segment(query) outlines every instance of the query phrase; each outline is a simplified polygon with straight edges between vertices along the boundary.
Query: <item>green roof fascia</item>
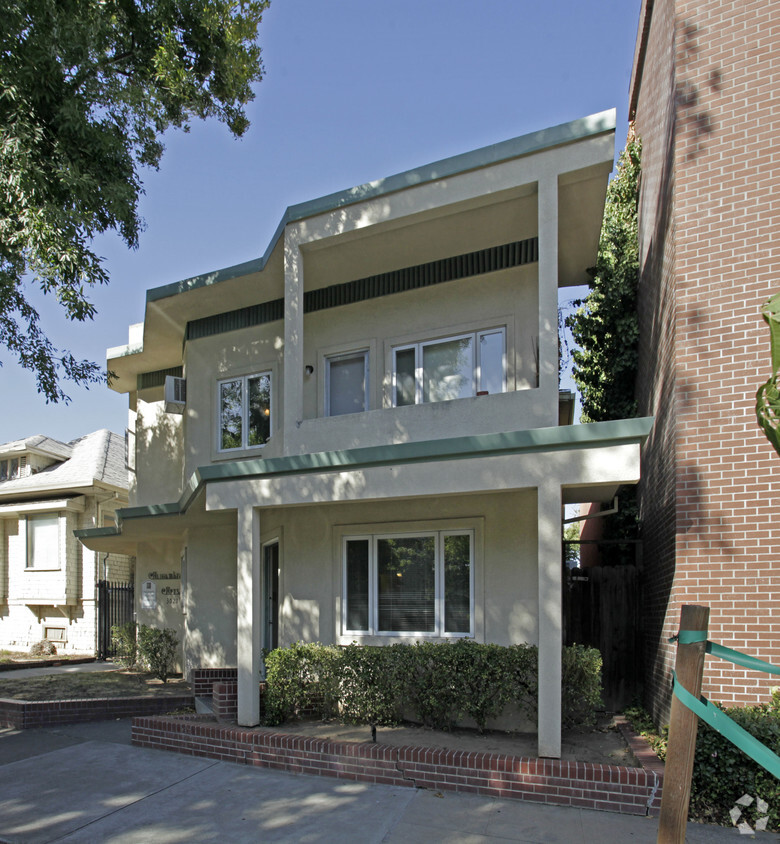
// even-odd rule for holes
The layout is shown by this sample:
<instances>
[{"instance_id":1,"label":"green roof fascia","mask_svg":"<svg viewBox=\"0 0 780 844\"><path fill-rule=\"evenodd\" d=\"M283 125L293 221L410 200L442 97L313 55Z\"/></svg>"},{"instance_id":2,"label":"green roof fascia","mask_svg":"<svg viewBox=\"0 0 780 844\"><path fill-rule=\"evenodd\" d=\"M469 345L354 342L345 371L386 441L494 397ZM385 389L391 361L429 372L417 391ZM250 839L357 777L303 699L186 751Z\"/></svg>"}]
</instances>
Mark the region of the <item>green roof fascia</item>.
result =
<instances>
[{"instance_id":1,"label":"green roof fascia","mask_svg":"<svg viewBox=\"0 0 780 844\"><path fill-rule=\"evenodd\" d=\"M291 206L287 208L264 254L259 258L147 290L146 303L157 301L234 278L262 271L288 223L402 190L562 145L616 130L616 109L606 111L447 158L427 165Z\"/></svg>"},{"instance_id":2,"label":"green roof fascia","mask_svg":"<svg viewBox=\"0 0 780 844\"><path fill-rule=\"evenodd\" d=\"M536 429L359 448L339 451L309 453L284 457L240 461L199 467L191 477L179 501L170 504L141 506L116 510L119 522L129 519L183 514L204 486L211 483L312 473L342 469L355 470L377 466L465 459L555 450L568 450L645 442L653 424L653 416L633 419Z\"/></svg>"}]
</instances>

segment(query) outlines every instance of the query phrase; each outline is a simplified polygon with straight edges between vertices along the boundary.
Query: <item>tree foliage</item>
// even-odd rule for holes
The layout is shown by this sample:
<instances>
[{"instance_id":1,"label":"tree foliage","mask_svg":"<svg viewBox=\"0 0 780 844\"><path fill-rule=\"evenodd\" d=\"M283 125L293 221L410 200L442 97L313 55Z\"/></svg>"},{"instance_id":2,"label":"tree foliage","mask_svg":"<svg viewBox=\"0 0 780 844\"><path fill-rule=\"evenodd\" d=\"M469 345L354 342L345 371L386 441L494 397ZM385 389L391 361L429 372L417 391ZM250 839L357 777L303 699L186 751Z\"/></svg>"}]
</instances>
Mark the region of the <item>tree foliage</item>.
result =
<instances>
[{"instance_id":1,"label":"tree foliage","mask_svg":"<svg viewBox=\"0 0 780 844\"><path fill-rule=\"evenodd\" d=\"M171 127L187 130L191 118L217 118L238 138L249 126L244 106L253 99L252 83L262 78L263 70L256 32L269 0L0 0L0 342L21 365L35 372L38 389L48 401L68 400L60 384L61 377L86 386L105 378L98 365L54 347L40 326L40 317L28 294L34 286L55 297L69 320L84 321L96 315L87 293L92 286L108 282L107 272L91 247L93 236L113 229L131 249L137 245L141 224L137 206L142 187L139 170L143 166L158 167L163 150L162 134Z\"/></svg>"},{"instance_id":2,"label":"tree foliage","mask_svg":"<svg viewBox=\"0 0 780 844\"><path fill-rule=\"evenodd\" d=\"M618 162L617 174L609 184L596 266L588 271L592 278L591 290L585 299L575 303L579 309L567 318L566 322L578 347L573 353L573 378L582 396L582 422L603 421L634 417L638 411L634 391L638 360L638 336L637 290L638 268L637 209L641 146L639 140L630 136Z\"/></svg>"}]
</instances>

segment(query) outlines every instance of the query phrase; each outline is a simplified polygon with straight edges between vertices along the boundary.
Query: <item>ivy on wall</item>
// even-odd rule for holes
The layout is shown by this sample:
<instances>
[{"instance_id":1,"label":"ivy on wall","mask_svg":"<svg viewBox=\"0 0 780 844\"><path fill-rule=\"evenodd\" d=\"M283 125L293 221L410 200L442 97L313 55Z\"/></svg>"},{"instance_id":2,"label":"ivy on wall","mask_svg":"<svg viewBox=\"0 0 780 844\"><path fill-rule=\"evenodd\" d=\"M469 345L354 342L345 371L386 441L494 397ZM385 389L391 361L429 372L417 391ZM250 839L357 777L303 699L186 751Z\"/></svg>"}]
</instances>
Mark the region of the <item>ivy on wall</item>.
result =
<instances>
[{"instance_id":1,"label":"ivy on wall","mask_svg":"<svg viewBox=\"0 0 780 844\"><path fill-rule=\"evenodd\" d=\"M639 335L637 305L638 256L637 215L641 144L631 133L619 159L616 176L609 183L596 266L588 271L592 278L591 290L585 298L576 302L577 311L567 317L566 322L578 347L573 353L573 377L582 397L582 422L593 422L636 417L637 405L634 391L637 368Z\"/></svg>"}]
</instances>

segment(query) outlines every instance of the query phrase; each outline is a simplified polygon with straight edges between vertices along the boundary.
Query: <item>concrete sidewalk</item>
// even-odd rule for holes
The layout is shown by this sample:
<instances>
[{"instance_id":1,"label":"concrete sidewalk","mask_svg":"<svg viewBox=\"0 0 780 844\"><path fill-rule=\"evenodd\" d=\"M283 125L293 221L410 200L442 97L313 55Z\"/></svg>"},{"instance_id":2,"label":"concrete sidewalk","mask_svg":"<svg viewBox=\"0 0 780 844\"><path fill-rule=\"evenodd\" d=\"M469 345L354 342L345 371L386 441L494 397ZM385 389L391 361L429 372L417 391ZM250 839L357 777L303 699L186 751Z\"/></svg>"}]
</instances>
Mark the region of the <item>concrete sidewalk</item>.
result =
<instances>
[{"instance_id":1,"label":"concrete sidewalk","mask_svg":"<svg viewBox=\"0 0 780 844\"><path fill-rule=\"evenodd\" d=\"M131 746L129 720L20 731L0 728L0 842L111 842L115 844L179 844L185 842L387 842L410 844L437 842L543 842L549 844L585 841L655 843L658 820L646 818L441 792L352 783L347 781L285 774ZM752 840L733 829L689 824L688 841L693 843ZM780 836L764 833L755 837L762 842L780 842Z\"/></svg>"}]
</instances>

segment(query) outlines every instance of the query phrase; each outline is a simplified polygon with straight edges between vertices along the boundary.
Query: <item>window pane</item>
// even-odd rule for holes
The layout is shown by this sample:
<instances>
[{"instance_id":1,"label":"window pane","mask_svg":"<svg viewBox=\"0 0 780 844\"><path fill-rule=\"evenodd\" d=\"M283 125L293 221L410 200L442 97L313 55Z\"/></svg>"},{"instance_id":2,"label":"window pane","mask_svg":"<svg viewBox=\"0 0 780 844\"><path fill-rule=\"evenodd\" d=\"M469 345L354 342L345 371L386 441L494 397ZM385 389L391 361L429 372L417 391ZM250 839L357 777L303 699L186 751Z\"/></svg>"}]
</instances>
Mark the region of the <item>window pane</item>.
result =
<instances>
[{"instance_id":1,"label":"window pane","mask_svg":"<svg viewBox=\"0 0 780 844\"><path fill-rule=\"evenodd\" d=\"M264 445L270 436L271 406L271 378L267 375L248 378L249 406L248 421L249 446Z\"/></svg>"},{"instance_id":2,"label":"window pane","mask_svg":"<svg viewBox=\"0 0 780 844\"><path fill-rule=\"evenodd\" d=\"M27 527L28 553L27 566L35 568L59 568L59 519L56 514L48 515L28 517Z\"/></svg>"},{"instance_id":3,"label":"window pane","mask_svg":"<svg viewBox=\"0 0 780 844\"><path fill-rule=\"evenodd\" d=\"M396 350L395 357L396 395L395 402L396 406L415 405L415 348Z\"/></svg>"},{"instance_id":4,"label":"window pane","mask_svg":"<svg viewBox=\"0 0 780 844\"><path fill-rule=\"evenodd\" d=\"M444 565L445 633L470 633L470 608L471 604L470 585L470 563L471 539L470 535L444 536Z\"/></svg>"},{"instance_id":5,"label":"window pane","mask_svg":"<svg viewBox=\"0 0 780 844\"><path fill-rule=\"evenodd\" d=\"M431 536L413 538L379 539L377 545L378 604L378 629L383 632L435 632L435 539Z\"/></svg>"},{"instance_id":6,"label":"window pane","mask_svg":"<svg viewBox=\"0 0 780 844\"><path fill-rule=\"evenodd\" d=\"M0 482L8 479L8 461L0 461Z\"/></svg>"},{"instance_id":7,"label":"window pane","mask_svg":"<svg viewBox=\"0 0 780 844\"><path fill-rule=\"evenodd\" d=\"M369 626L369 539L347 540L347 558L346 562L347 592L346 625L348 630L368 630Z\"/></svg>"},{"instance_id":8,"label":"window pane","mask_svg":"<svg viewBox=\"0 0 780 844\"><path fill-rule=\"evenodd\" d=\"M479 339L480 368L479 377L479 391L485 391L491 394L504 392L504 335L501 331L480 334Z\"/></svg>"},{"instance_id":9,"label":"window pane","mask_svg":"<svg viewBox=\"0 0 780 844\"><path fill-rule=\"evenodd\" d=\"M222 382L220 386L220 448L225 449L240 448L242 444L242 381L238 380Z\"/></svg>"},{"instance_id":10,"label":"window pane","mask_svg":"<svg viewBox=\"0 0 780 844\"><path fill-rule=\"evenodd\" d=\"M472 337L458 339L424 345L422 350L423 360L423 402L444 401L473 395L473 372Z\"/></svg>"},{"instance_id":11,"label":"window pane","mask_svg":"<svg viewBox=\"0 0 780 844\"><path fill-rule=\"evenodd\" d=\"M362 353L354 356L329 359L329 415L333 416L351 413L362 412L366 410L366 355Z\"/></svg>"},{"instance_id":12,"label":"window pane","mask_svg":"<svg viewBox=\"0 0 780 844\"><path fill-rule=\"evenodd\" d=\"M19 473L19 462L18 458L14 458L9 460L9 478L14 479L18 477Z\"/></svg>"}]
</instances>

